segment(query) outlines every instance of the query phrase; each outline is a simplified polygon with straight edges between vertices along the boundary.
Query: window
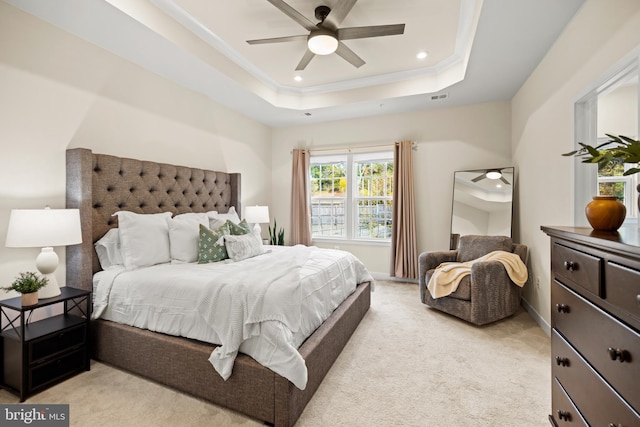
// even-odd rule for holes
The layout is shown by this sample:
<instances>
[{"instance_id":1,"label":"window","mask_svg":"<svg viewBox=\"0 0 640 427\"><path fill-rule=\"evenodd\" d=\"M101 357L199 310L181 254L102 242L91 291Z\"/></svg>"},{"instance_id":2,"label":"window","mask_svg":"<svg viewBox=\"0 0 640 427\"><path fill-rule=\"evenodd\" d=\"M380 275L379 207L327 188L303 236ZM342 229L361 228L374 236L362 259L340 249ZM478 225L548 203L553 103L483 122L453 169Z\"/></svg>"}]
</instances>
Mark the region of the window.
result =
<instances>
[{"instance_id":1,"label":"window","mask_svg":"<svg viewBox=\"0 0 640 427\"><path fill-rule=\"evenodd\" d=\"M608 165L598 166L597 183L598 181L598 195L616 196L618 200L625 205L627 212L627 218L637 218L635 205L637 200L637 194L633 191L636 187L637 174L627 176L623 176L624 171L635 165L631 165L620 162L615 162Z\"/></svg>"},{"instance_id":2,"label":"window","mask_svg":"<svg viewBox=\"0 0 640 427\"><path fill-rule=\"evenodd\" d=\"M312 238L322 238L350 240L391 241L393 190L393 152L383 152L381 153L353 153L324 156L312 156L310 164L310 183Z\"/></svg>"},{"instance_id":3,"label":"window","mask_svg":"<svg viewBox=\"0 0 640 427\"><path fill-rule=\"evenodd\" d=\"M623 135L636 139L639 131L639 114L640 86L638 82L640 71L640 57L636 56L614 73L609 73L601 81L595 82L589 92L575 104L575 127L576 141L585 142L596 147L609 139L605 134ZM579 225L587 225L581 206L585 206L593 195L615 195L627 208L626 222L630 223L638 221L637 193L636 188L640 180L639 173L623 177L623 172L634 165L618 163L602 167L593 165L580 165L574 170L576 187L574 198L575 207L574 214L574 224Z\"/></svg>"}]
</instances>

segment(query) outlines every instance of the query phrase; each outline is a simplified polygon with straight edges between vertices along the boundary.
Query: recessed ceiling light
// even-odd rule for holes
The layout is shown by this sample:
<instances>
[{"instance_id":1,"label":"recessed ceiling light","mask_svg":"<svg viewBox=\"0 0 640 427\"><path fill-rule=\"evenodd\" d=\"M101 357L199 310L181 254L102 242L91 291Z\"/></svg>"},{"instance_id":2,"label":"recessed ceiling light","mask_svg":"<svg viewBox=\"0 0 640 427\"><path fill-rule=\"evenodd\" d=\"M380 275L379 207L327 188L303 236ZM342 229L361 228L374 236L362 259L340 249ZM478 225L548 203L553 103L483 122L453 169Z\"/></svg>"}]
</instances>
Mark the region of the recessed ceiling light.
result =
<instances>
[{"instance_id":1,"label":"recessed ceiling light","mask_svg":"<svg viewBox=\"0 0 640 427\"><path fill-rule=\"evenodd\" d=\"M294 80L298 82L302 81L303 80L302 76L298 75L296 75L295 77L294 75Z\"/></svg>"},{"instance_id":2,"label":"recessed ceiling light","mask_svg":"<svg viewBox=\"0 0 640 427\"><path fill-rule=\"evenodd\" d=\"M428 55L428 53L424 51L419 52L416 56L419 59L425 59Z\"/></svg>"}]
</instances>

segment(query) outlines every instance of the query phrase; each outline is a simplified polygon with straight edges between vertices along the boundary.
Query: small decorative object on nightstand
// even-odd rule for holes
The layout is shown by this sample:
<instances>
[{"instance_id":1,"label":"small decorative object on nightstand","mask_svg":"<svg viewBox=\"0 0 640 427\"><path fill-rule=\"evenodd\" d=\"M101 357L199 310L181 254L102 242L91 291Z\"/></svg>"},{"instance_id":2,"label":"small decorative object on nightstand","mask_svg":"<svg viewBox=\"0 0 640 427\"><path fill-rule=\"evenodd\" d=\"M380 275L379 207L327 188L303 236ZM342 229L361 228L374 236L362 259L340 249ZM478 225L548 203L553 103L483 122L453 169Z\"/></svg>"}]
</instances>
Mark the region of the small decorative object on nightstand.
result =
<instances>
[{"instance_id":1,"label":"small decorative object on nightstand","mask_svg":"<svg viewBox=\"0 0 640 427\"><path fill-rule=\"evenodd\" d=\"M0 288L8 292L15 291L21 294L21 300L22 306L30 306L36 304L38 301L38 291L48 283L48 279L43 276L39 276L33 272L24 272L19 274L19 275L9 287Z\"/></svg>"},{"instance_id":2,"label":"small decorative object on nightstand","mask_svg":"<svg viewBox=\"0 0 640 427\"><path fill-rule=\"evenodd\" d=\"M18 395L21 402L31 395L84 370L90 370L89 341L89 325L91 313L91 291L68 287L63 287L59 296L38 301L35 305L23 307L20 297L0 300L0 317L3 321L3 326L0 332L0 344L2 358L0 386ZM63 313L32 322L29 321L34 309L59 304L63 305Z\"/></svg>"},{"instance_id":3,"label":"small decorative object on nightstand","mask_svg":"<svg viewBox=\"0 0 640 427\"><path fill-rule=\"evenodd\" d=\"M38 291L39 298L50 298L61 294L54 273L58 265L59 259L52 247L57 246L64 246L82 243L82 239L79 213L79 209L51 209L47 207L43 209L12 209L10 217L5 246L10 247L42 247L41 251L36 260L38 271L48 279L48 284Z\"/></svg>"}]
</instances>

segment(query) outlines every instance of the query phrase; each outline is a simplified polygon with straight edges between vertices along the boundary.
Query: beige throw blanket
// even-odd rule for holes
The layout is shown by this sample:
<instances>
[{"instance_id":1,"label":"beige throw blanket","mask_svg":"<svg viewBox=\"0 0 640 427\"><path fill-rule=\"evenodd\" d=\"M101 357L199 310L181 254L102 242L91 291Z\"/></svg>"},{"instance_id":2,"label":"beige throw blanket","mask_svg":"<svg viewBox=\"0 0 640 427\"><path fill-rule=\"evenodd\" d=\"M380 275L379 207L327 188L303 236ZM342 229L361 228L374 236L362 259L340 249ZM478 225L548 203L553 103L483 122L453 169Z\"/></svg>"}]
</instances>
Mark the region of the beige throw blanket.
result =
<instances>
[{"instance_id":1,"label":"beige throw blanket","mask_svg":"<svg viewBox=\"0 0 640 427\"><path fill-rule=\"evenodd\" d=\"M503 264L509 276L514 283L521 287L525 284L528 276L526 267L519 256L516 254L503 251L494 251L477 259L462 263L454 262L448 262L440 264L435 270L428 283L428 290L434 299L446 296L456 291L461 280L466 276L471 274L471 267L475 262L490 261L497 261Z\"/></svg>"}]
</instances>

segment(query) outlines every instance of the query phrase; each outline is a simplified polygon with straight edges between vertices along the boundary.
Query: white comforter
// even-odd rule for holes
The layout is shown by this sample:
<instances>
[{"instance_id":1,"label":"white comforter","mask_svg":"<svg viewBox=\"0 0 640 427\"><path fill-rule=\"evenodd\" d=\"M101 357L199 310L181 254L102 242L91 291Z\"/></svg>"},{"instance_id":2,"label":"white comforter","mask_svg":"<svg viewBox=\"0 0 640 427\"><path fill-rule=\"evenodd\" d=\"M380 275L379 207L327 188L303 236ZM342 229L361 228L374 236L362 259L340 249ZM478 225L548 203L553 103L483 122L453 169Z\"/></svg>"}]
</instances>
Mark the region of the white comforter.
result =
<instances>
[{"instance_id":1,"label":"white comforter","mask_svg":"<svg viewBox=\"0 0 640 427\"><path fill-rule=\"evenodd\" d=\"M100 272L94 276L94 307L93 316L159 332L196 339L221 345L212 352L209 361L225 380L231 375L234 361L238 351L248 354L260 363L289 380L298 388L304 389L307 382L306 364L296 349L335 309L354 290L357 283L373 280L361 262L348 252L297 245L292 247L267 247L271 252L242 261L205 264L164 264L131 271L117 268Z\"/></svg>"}]
</instances>

